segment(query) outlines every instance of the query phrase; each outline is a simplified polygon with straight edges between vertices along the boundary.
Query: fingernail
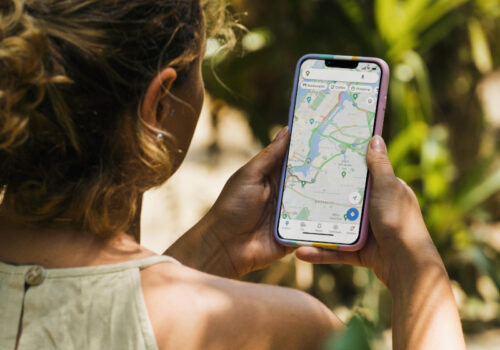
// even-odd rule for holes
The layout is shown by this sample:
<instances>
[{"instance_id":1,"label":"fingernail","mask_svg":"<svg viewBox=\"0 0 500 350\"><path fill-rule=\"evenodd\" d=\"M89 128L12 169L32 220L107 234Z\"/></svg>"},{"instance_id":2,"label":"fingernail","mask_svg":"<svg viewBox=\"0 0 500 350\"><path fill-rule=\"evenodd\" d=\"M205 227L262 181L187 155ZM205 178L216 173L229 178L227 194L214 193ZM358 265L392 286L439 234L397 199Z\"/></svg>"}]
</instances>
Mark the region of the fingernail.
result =
<instances>
[{"instance_id":1,"label":"fingernail","mask_svg":"<svg viewBox=\"0 0 500 350\"><path fill-rule=\"evenodd\" d=\"M275 138L274 141L277 141L283 138L286 134L288 130L288 126L284 126L286 127L282 128Z\"/></svg>"},{"instance_id":2,"label":"fingernail","mask_svg":"<svg viewBox=\"0 0 500 350\"><path fill-rule=\"evenodd\" d=\"M386 150L385 144L383 139L379 135L375 135L372 139L370 146L373 150L380 152L385 152Z\"/></svg>"}]
</instances>

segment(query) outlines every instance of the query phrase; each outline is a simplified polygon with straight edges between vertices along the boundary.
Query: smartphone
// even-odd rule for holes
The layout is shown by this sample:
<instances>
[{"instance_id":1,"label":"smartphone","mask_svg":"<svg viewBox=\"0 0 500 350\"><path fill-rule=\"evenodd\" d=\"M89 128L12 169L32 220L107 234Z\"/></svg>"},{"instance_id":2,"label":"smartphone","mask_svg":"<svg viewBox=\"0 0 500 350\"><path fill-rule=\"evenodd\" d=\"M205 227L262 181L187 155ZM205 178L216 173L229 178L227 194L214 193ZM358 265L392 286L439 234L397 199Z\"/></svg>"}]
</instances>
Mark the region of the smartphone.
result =
<instances>
[{"instance_id":1,"label":"smartphone","mask_svg":"<svg viewBox=\"0 0 500 350\"><path fill-rule=\"evenodd\" d=\"M367 199L370 192L371 182L366 163L366 153L368 144L374 134L381 134L386 103L389 77L389 69L386 62L378 58L334 55L309 54L300 58L296 69L288 124L291 137L282 171L275 224L275 237L281 244L296 246L303 245L350 251L361 249L366 239L368 231Z\"/></svg>"}]
</instances>

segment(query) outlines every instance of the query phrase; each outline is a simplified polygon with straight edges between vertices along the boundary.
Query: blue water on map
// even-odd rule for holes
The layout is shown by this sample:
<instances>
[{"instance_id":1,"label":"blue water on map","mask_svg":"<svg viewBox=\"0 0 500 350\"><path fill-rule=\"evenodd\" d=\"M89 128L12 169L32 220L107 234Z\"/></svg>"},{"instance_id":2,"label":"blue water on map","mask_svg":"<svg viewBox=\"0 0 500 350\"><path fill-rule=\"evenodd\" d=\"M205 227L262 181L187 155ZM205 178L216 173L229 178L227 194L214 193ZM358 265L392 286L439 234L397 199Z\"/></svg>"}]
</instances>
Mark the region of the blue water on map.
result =
<instances>
[{"instance_id":1,"label":"blue water on map","mask_svg":"<svg viewBox=\"0 0 500 350\"><path fill-rule=\"evenodd\" d=\"M297 93L296 100L296 104L297 104L304 99L305 95L310 91L306 89L303 89L299 87Z\"/></svg>"},{"instance_id":2,"label":"blue water on map","mask_svg":"<svg viewBox=\"0 0 500 350\"><path fill-rule=\"evenodd\" d=\"M308 157L310 161L307 161L302 167L294 168L292 173L302 173L303 176L308 176L310 169L310 165L319 154L319 145L323 138L319 133L324 133L325 129L329 126L329 122L333 121L336 115L344 109L344 102L348 100L350 101L350 97L348 93L342 93L341 96L340 102L337 107L333 110L321 124L316 131L312 134L311 141L310 152ZM344 156L345 159L345 153Z\"/></svg>"}]
</instances>

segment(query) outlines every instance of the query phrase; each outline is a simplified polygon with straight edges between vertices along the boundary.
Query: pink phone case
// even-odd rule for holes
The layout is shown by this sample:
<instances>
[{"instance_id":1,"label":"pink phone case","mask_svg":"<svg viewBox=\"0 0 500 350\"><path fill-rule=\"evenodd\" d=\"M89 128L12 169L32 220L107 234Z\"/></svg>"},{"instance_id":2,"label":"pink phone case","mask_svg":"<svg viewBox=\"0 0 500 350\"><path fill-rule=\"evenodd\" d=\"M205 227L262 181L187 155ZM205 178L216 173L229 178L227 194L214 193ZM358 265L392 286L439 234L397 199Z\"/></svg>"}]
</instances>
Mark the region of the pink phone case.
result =
<instances>
[{"instance_id":1,"label":"pink phone case","mask_svg":"<svg viewBox=\"0 0 500 350\"><path fill-rule=\"evenodd\" d=\"M386 62L379 58L335 55L313 54L309 54L300 58L297 64L294 81L294 87L292 93L291 103L288 126L291 133L293 120L300 69L303 62L308 59L339 60L351 60L376 63L381 69L381 81L375 119L374 131L373 134L381 135L383 126L384 115L386 106L389 77L389 68ZM368 200L371 188L371 177L368 173L368 178L360 228L360 234L358 240L354 243L349 245L308 241L296 241L281 238L278 231L278 226L280 217L283 188L286 171L286 167L288 160L288 151L287 151L282 170L280 185L278 202L274 230L275 237L280 244L291 246L311 246L329 249L348 251L355 251L361 249L365 243L368 233L369 222L368 221Z\"/></svg>"}]
</instances>

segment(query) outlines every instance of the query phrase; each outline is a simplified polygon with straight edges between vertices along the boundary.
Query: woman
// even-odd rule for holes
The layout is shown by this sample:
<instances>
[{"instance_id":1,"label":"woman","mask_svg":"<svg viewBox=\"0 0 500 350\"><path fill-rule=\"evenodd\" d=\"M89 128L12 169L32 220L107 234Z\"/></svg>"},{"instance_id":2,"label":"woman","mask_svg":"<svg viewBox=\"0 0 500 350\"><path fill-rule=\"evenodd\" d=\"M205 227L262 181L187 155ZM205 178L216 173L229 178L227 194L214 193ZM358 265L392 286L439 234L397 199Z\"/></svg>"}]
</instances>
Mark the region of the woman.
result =
<instances>
[{"instance_id":1,"label":"woman","mask_svg":"<svg viewBox=\"0 0 500 350\"><path fill-rule=\"evenodd\" d=\"M272 143L232 176L209 213L160 257L140 246L130 235L142 193L165 182L181 164L188 149L201 109L203 94L201 67L206 26L219 27L225 9L214 1L201 5L198 0L7 0L0 3L0 185L4 188L0 213L0 348L12 349L311 349L320 347L326 338L343 327L331 311L311 296L286 288L246 283L229 279L266 266L291 251L272 240L272 226L280 168L289 137L285 128ZM332 252L302 247L295 252L299 258L316 263L343 263L365 266L373 270L392 292L394 348L401 349L464 349L460 323L444 266L427 232L413 191L394 176L382 138L375 137L369 145L367 161L374 180L370 206L370 219L373 232L367 245L357 253Z\"/></svg>"}]
</instances>

